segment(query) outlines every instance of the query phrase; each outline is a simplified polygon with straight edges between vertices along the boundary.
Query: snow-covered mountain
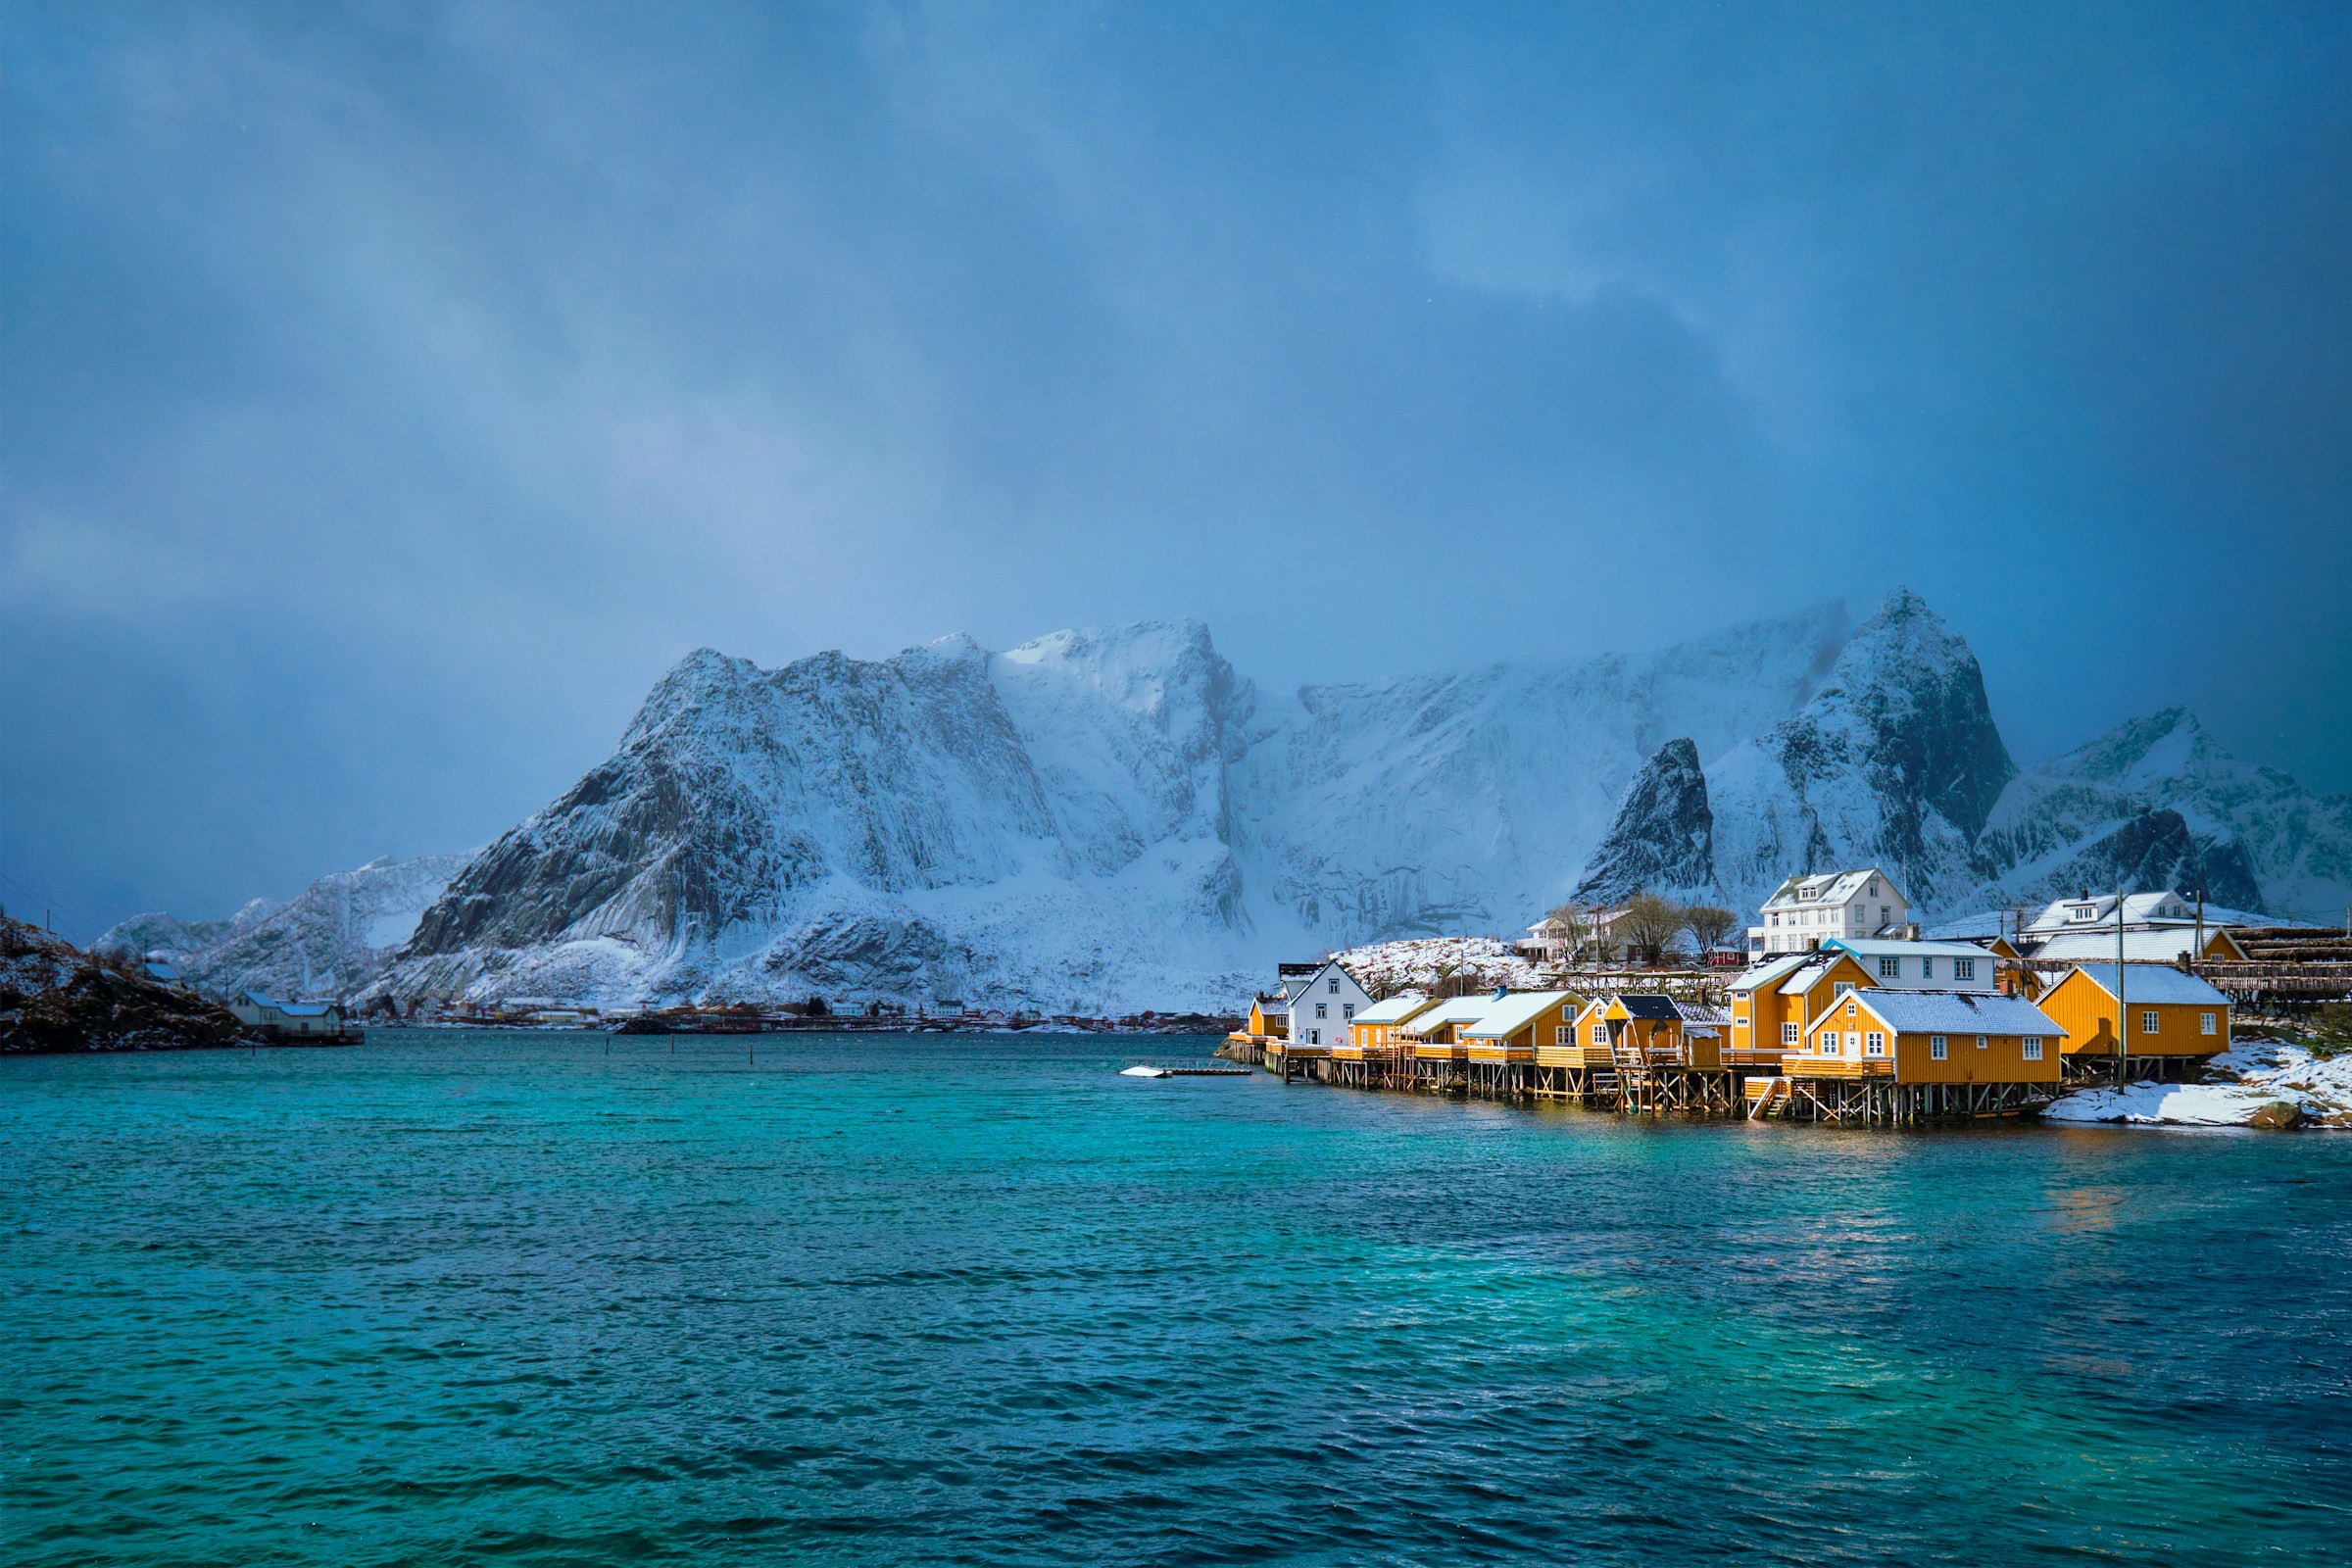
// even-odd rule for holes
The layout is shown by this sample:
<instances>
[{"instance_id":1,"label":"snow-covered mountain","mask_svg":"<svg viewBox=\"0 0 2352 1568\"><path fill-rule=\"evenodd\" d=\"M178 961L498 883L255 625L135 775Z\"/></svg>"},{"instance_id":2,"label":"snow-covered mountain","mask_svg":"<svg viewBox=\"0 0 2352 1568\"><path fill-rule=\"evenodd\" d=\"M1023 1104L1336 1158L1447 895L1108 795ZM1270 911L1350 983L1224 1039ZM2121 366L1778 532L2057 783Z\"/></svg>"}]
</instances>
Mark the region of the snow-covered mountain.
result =
<instances>
[{"instance_id":1,"label":"snow-covered mountain","mask_svg":"<svg viewBox=\"0 0 2352 1568\"><path fill-rule=\"evenodd\" d=\"M2022 773L2004 746L1967 643L1914 595L1900 591L1857 627L1837 605L1695 638L1649 657L1516 664L1268 694L1240 677L1194 621L1058 633L1000 654L959 636L873 662L826 653L770 671L704 650L658 682L613 753L557 801L463 865L443 860L414 882L430 905L373 990L399 999L558 997L601 1003L824 997L1097 1011L1227 1006L1261 981L1270 962L1396 937L1513 932L1569 896L1618 897L1642 887L1750 910L1788 873L1873 861L1887 867L1926 917L2094 886L2204 885L2216 902L2301 913L2352 902L2352 805L2230 759L2184 712L2157 714ZM317 993L368 984L392 924L360 930L325 879L294 904L206 942L165 943L195 977Z\"/></svg>"},{"instance_id":2,"label":"snow-covered mountain","mask_svg":"<svg viewBox=\"0 0 2352 1568\"><path fill-rule=\"evenodd\" d=\"M1000 655L959 637L870 663L828 653L770 672L705 650L660 681L614 753L563 798L492 846L451 886L382 985L393 996L562 996L609 1004L673 998L883 998L1095 1011L1230 1005L1275 957L1396 935L1511 928L1567 895L1625 786L1663 739L1687 734L1718 749L1792 711L1833 664L1846 624L1838 606L1703 638L1649 659L1510 666L1265 696L1236 674L1196 621L1055 634Z\"/></svg>"},{"instance_id":3,"label":"snow-covered mountain","mask_svg":"<svg viewBox=\"0 0 2352 1568\"><path fill-rule=\"evenodd\" d=\"M183 983L209 995L227 997L248 989L282 998L349 998L373 982L416 930L420 916L471 858L456 854L396 860L385 857L357 869L324 875L284 906L255 899L226 921L184 922L163 913L137 915L111 928L92 945L95 952L165 958L176 968Z\"/></svg>"}]
</instances>

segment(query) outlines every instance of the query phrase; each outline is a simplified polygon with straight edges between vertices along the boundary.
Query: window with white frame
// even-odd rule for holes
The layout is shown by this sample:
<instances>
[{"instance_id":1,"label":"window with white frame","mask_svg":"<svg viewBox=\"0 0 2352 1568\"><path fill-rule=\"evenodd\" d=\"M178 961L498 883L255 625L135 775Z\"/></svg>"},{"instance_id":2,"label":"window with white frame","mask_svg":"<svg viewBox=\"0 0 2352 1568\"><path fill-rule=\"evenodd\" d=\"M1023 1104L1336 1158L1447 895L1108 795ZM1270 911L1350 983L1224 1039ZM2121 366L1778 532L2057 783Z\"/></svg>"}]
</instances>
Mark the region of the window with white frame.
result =
<instances>
[{"instance_id":1,"label":"window with white frame","mask_svg":"<svg viewBox=\"0 0 2352 1568\"><path fill-rule=\"evenodd\" d=\"M1573 1045L1573 1026L1563 1024L1556 1029L1556 1044L1561 1047L1567 1047Z\"/></svg>"},{"instance_id":2,"label":"window with white frame","mask_svg":"<svg viewBox=\"0 0 2352 1568\"><path fill-rule=\"evenodd\" d=\"M1784 1045L1794 1045L1799 1043L1799 1025L1792 1021L1782 1024L1782 1037Z\"/></svg>"},{"instance_id":3,"label":"window with white frame","mask_svg":"<svg viewBox=\"0 0 2352 1568\"><path fill-rule=\"evenodd\" d=\"M1596 1046L1607 1045L1607 1031L1605 1023L1597 1021L1591 1026L1591 1043Z\"/></svg>"},{"instance_id":4,"label":"window with white frame","mask_svg":"<svg viewBox=\"0 0 2352 1568\"><path fill-rule=\"evenodd\" d=\"M1953 964L1954 978L1960 980L1973 980L1975 963L1974 958L1955 958Z\"/></svg>"},{"instance_id":5,"label":"window with white frame","mask_svg":"<svg viewBox=\"0 0 2352 1568\"><path fill-rule=\"evenodd\" d=\"M1309 1029L1308 1034L1308 1044L1313 1045L1320 1045L1320 1030Z\"/></svg>"},{"instance_id":6,"label":"window with white frame","mask_svg":"<svg viewBox=\"0 0 2352 1568\"><path fill-rule=\"evenodd\" d=\"M2141 1016L2140 1033L2144 1035L2153 1035L2160 1032L2160 1014L2154 1009L2144 1009Z\"/></svg>"},{"instance_id":7,"label":"window with white frame","mask_svg":"<svg viewBox=\"0 0 2352 1568\"><path fill-rule=\"evenodd\" d=\"M2217 1014L2211 1011L2200 1012L2200 1033L2207 1036L2217 1035Z\"/></svg>"},{"instance_id":8,"label":"window with white frame","mask_svg":"<svg viewBox=\"0 0 2352 1568\"><path fill-rule=\"evenodd\" d=\"M1884 1056L1886 1053L1886 1039L1884 1033L1879 1031L1868 1032L1866 1040L1866 1054L1872 1056Z\"/></svg>"},{"instance_id":9,"label":"window with white frame","mask_svg":"<svg viewBox=\"0 0 2352 1568\"><path fill-rule=\"evenodd\" d=\"M1833 996L1841 997L1849 994L1856 988L1852 982L1839 981L1835 984Z\"/></svg>"},{"instance_id":10,"label":"window with white frame","mask_svg":"<svg viewBox=\"0 0 2352 1568\"><path fill-rule=\"evenodd\" d=\"M1984 1035L1978 1035L1976 1038L1976 1048L1980 1050L1984 1050L1988 1049L1988 1037Z\"/></svg>"},{"instance_id":11,"label":"window with white frame","mask_svg":"<svg viewBox=\"0 0 2352 1568\"><path fill-rule=\"evenodd\" d=\"M1930 1042L1931 1058L1938 1060L1948 1059L1948 1046L1947 1037L1943 1035L1932 1035Z\"/></svg>"},{"instance_id":12,"label":"window with white frame","mask_svg":"<svg viewBox=\"0 0 2352 1568\"><path fill-rule=\"evenodd\" d=\"M1882 956L1878 962L1878 971L1881 979L1893 979L1899 977L1899 958L1892 956Z\"/></svg>"},{"instance_id":13,"label":"window with white frame","mask_svg":"<svg viewBox=\"0 0 2352 1568\"><path fill-rule=\"evenodd\" d=\"M2023 1040L2023 1057L2028 1060L2043 1060L2043 1037L2035 1036L2025 1036Z\"/></svg>"}]
</instances>

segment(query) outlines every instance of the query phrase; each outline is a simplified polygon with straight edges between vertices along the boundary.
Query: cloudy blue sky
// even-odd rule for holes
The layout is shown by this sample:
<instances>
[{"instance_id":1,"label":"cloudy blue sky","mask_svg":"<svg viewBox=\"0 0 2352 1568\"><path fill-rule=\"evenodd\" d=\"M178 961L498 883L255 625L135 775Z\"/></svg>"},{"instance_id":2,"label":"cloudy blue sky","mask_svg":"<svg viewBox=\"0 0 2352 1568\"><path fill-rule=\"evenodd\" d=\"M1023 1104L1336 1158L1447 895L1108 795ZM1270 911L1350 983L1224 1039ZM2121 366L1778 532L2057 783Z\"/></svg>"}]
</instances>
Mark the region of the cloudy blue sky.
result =
<instances>
[{"instance_id":1,"label":"cloudy blue sky","mask_svg":"<svg viewBox=\"0 0 2352 1568\"><path fill-rule=\"evenodd\" d=\"M607 751L649 682L698 644L776 662L829 647L873 657L960 628L998 647L1063 624L1197 614L1245 672L1268 684L1634 647L1843 594L1859 608L1906 581L1971 637L2013 748L2031 759L2137 711L2186 701L2235 749L2328 789L2352 789L2352 98L2344 7L1175 5L7 4L0 285L0 894L80 935L138 907L207 915L373 857L474 846L532 810ZM1304 621L1269 612L1300 574L1348 588L1360 609Z\"/></svg>"}]
</instances>

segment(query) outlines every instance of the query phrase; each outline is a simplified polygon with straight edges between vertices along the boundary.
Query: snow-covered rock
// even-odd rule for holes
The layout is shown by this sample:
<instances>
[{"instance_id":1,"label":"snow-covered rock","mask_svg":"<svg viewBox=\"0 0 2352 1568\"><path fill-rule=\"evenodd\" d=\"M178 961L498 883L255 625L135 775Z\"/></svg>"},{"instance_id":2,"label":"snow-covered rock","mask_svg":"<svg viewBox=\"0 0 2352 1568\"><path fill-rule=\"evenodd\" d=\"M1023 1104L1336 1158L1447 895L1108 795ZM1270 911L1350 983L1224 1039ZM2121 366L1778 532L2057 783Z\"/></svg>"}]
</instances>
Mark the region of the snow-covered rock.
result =
<instances>
[{"instance_id":1,"label":"snow-covered rock","mask_svg":"<svg viewBox=\"0 0 2352 1568\"><path fill-rule=\"evenodd\" d=\"M2214 1059L2203 1082L2192 1084L2137 1084L2127 1087L2082 1090L2062 1097L2042 1112L2043 1119L2060 1122L2189 1126L2301 1125L2352 1128L2352 1053L2323 1058L2296 1045L2250 1041Z\"/></svg>"},{"instance_id":2,"label":"snow-covered rock","mask_svg":"<svg viewBox=\"0 0 2352 1568\"><path fill-rule=\"evenodd\" d=\"M1333 956L1373 997L1385 999L1409 990L1427 994L1449 982L1460 995L1502 989L1529 990L1540 982L1532 962L1495 938L1457 937L1408 939L1348 949Z\"/></svg>"},{"instance_id":3,"label":"snow-covered rock","mask_svg":"<svg viewBox=\"0 0 2352 1568\"><path fill-rule=\"evenodd\" d=\"M283 998L347 999L373 982L415 932L421 916L470 857L456 854L398 860L385 857L360 868L321 876L286 905L254 900L225 921L182 922L167 914L138 915L110 929L92 946L95 952L166 959L175 967L182 983L207 995L226 998L249 989Z\"/></svg>"},{"instance_id":4,"label":"snow-covered rock","mask_svg":"<svg viewBox=\"0 0 2352 1568\"><path fill-rule=\"evenodd\" d=\"M1713 815L1695 745L1688 738L1677 738L1658 750L1637 777L1609 831L1592 857L1573 896L1579 901L1599 905L1618 904L1644 890L1690 900L1719 900L1713 861Z\"/></svg>"}]
</instances>

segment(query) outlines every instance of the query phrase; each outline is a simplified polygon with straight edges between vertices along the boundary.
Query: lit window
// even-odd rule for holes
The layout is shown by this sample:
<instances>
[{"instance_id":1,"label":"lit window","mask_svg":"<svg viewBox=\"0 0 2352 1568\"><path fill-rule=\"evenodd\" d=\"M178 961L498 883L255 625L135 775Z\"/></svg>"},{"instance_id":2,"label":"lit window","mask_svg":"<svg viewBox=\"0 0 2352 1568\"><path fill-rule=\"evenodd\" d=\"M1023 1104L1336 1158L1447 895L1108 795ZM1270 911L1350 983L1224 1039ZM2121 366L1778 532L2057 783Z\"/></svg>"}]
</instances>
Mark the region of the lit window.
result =
<instances>
[{"instance_id":1,"label":"lit window","mask_svg":"<svg viewBox=\"0 0 2352 1568\"><path fill-rule=\"evenodd\" d=\"M2023 1057L2028 1060L2043 1060L2043 1038L2038 1036L2025 1036L2023 1040Z\"/></svg>"},{"instance_id":2,"label":"lit window","mask_svg":"<svg viewBox=\"0 0 2352 1568\"><path fill-rule=\"evenodd\" d=\"M1974 958L1955 958L1954 963L1954 978L1961 980L1974 980Z\"/></svg>"},{"instance_id":3,"label":"lit window","mask_svg":"<svg viewBox=\"0 0 2352 1568\"><path fill-rule=\"evenodd\" d=\"M1873 1031L1868 1034L1866 1044L1867 1054L1873 1056L1884 1056L1886 1051L1884 1032Z\"/></svg>"},{"instance_id":4,"label":"lit window","mask_svg":"<svg viewBox=\"0 0 2352 1568\"><path fill-rule=\"evenodd\" d=\"M2200 1032L2204 1035L2210 1036L2217 1034L2217 1015L2210 1011L2200 1013Z\"/></svg>"},{"instance_id":5,"label":"lit window","mask_svg":"<svg viewBox=\"0 0 2352 1568\"><path fill-rule=\"evenodd\" d=\"M2159 1033L2160 1021L2158 1012L2153 1009L2147 1009L2142 1011L2140 1031L2141 1035L2153 1035Z\"/></svg>"},{"instance_id":6,"label":"lit window","mask_svg":"<svg viewBox=\"0 0 2352 1568\"><path fill-rule=\"evenodd\" d=\"M1878 965L1879 976L1884 979L1899 978L1899 958L1890 956L1881 956Z\"/></svg>"},{"instance_id":7,"label":"lit window","mask_svg":"<svg viewBox=\"0 0 2352 1568\"><path fill-rule=\"evenodd\" d=\"M1947 1039L1944 1035L1935 1035L1930 1038L1931 1058L1939 1060L1946 1059L1948 1055Z\"/></svg>"}]
</instances>

